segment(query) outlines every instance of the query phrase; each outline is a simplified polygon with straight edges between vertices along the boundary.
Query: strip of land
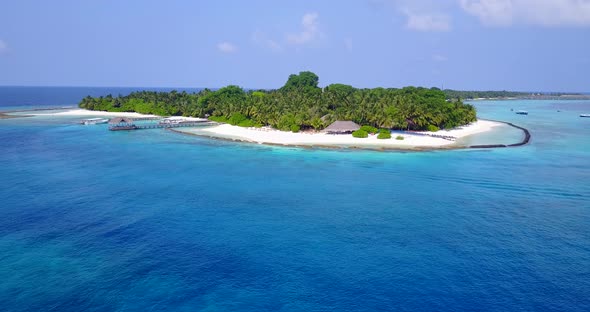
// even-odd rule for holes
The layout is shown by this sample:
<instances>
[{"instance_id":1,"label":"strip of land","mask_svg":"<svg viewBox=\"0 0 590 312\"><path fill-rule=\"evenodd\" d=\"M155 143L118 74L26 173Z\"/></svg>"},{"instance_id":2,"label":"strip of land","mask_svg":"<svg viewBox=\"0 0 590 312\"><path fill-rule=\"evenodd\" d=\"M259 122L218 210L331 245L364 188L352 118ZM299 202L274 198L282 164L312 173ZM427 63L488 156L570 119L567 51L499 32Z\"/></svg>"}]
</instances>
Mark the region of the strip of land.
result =
<instances>
[{"instance_id":1,"label":"strip of land","mask_svg":"<svg viewBox=\"0 0 590 312\"><path fill-rule=\"evenodd\" d=\"M503 123L484 120L479 120L469 125L450 130L444 130L436 132L394 132L391 139L378 139L376 135L371 135L367 138L356 138L349 134L329 134L321 132L301 132L297 133L281 131L268 128L247 128L223 124L211 127L179 129L174 131L208 137L263 144L295 146L338 147L361 148L407 149L452 148L457 145L451 138L459 138L489 131ZM400 139L396 139L399 135Z\"/></svg>"},{"instance_id":2,"label":"strip of land","mask_svg":"<svg viewBox=\"0 0 590 312\"><path fill-rule=\"evenodd\" d=\"M172 130L176 132L218 139L273 145L331 148L351 148L413 150L446 149L461 148L466 147L456 143L454 139L493 131L495 127L505 125L501 122L480 119L468 125L448 130L441 130L436 132L418 131L392 131L392 139L378 139L376 134L365 138L356 138L349 134L330 134L319 131L307 131L295 133L273 129L269 127L258 128L233 126L228 124L214 124L210 126L193 127ZM72 109L63 111L49 112L25 112L29 116L40 116L87 117L91 116L100 117L125 117L134 118L159 117L155 115L150 115L131 112L114 112L94 111L82 109ZM186 117L174 117L175 118L193 121L202 121L202 118Z\"/></svg>"}]
</instances>

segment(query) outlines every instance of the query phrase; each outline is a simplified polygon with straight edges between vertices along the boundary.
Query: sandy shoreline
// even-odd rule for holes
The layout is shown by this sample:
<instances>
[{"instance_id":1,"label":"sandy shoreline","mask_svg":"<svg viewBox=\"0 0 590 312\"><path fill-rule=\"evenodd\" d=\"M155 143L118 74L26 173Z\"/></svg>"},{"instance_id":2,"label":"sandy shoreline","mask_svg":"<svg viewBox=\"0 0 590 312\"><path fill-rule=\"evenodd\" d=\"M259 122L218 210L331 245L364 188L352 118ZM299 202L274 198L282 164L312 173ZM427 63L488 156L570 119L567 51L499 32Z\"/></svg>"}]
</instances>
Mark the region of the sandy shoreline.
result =
<instances>
[{"instance_id":1,"label":"sandy shoreline","mask_svg":"<svg viewBox=\"0 0 590 312\"><path fill-rule=\"evenodd\" d=\"M96 111L89 110L83 109L70 109L65 111L51 112L50 110L46 111L33 111L19 112L20 115L35 116L52 116L75 117L112 117L110 118L117 117L142 118L149 117L159 117L168 119L173 120L198 121L202 121L207 120L203 118L189 117L180 116L162 117L157 115L136 113L137 112L118 112Z\"/></svg>"},{"instance_id":2,"label":"sandy shoreline","mask_svg":"<svg viewBox=\"0 0 590 312\"><path fill-rule=\"evenodd\" d=\"M26 115L39 116L61 116L82 117L86 116L107 117L131 117L129 118L138 117L160 117L155 115L142 114L133 112L117 112L95 111L83 109L71 109L66 111L52 112L48 111L44 112L38 111L26 112L25 111Z\"/></svg>"},{"instance_id":3,"label":"sandy shoreline","mask_svg":"<svg viewBox=\"0 0 590 312\"><path fill-rule=\"evenodd\" d=\"M212 138L272 145L285 146L339 148L400 149L412 150L461 148L462 146L453 140L446 139L441 137L449 137L457 139L471 135L487 132L504 123L486 120L477 120L475 123L449 130L443 130L436 132L405 132L401 133L393 132L391 139L381 140L375 135L371 135L367 138L355 138L350 135L332 135L319 132L304 132L296 133L281 131L269 128L247 128L223 124L206 127L184 128L173 129L177 132ZM151 117L160 117L155 115L142 114L133 112L116 112L94 111L82 109L71 109L62 111L31 111L18 113L19 117L32 116L93 117L128 117L132 118ZM190 121L202 121L206 119L198 118L177 116L170 119L182 119ZM404 140L395 140L398 135L404 136Z\"/></svg>"},{"instance_id":4,"label":"sandy shoreline","mask_svg":"<svg viewBox=\"0 0 590 312\"><path fill-rule=\"evenodd\" d=\"M480 120L466 126L450 130L445 130L434 133L429 132L399 133L405 140L396 140L397 133L392 133L392 139L380 140L376 135L372 135L367 138L355 138L350 135L333 135L322 133L294 133L265 128L244 128L225 124L203 128L193 128L175 129L176 132L198 135L207 137L263 144L294 146L339 147L360 148L424 149L429 148L451 148L458 145L453 141L429 135L445 136L457 138L489 131L502 123L484 120Z\"/></svg>"}]
</instances>

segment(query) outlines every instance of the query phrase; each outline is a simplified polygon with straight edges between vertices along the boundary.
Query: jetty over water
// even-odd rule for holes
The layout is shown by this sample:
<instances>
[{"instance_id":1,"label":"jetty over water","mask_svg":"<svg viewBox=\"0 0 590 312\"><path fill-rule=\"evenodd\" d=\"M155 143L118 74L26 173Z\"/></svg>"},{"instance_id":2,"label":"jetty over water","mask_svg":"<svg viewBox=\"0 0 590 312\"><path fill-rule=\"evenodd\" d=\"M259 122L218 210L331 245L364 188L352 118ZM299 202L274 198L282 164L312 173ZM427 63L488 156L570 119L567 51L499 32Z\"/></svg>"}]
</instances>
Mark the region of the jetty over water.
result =
<instances>
[{"instance_id":1,"label":"jetty over water","mask_svg":"<svg viewBox=\"0 0 590 312\"><path fill-rule=\"evenodd\" d=\"M171 128L188 127L192 127L213 122L206 120L191 120L172 122L164 122L144 124L135 124L135 121L158 120L162 119L159 117L146 117L134 119L123 117L118 117L109 121L109 130L114 131L134 130L153 129L164 129Z\"/></svg>"},{"instance_id":2,"label":"jetty over water","mask_svg":"<svg viewBox=\"0 0 590 312\"><path fill-rule=\"evenodd\" d=\"M133 121L144 121L157 120L161 120L164 118L159 116L155 116L153 117L135 117L134 116Z\"/></svg>"}]
</instances>

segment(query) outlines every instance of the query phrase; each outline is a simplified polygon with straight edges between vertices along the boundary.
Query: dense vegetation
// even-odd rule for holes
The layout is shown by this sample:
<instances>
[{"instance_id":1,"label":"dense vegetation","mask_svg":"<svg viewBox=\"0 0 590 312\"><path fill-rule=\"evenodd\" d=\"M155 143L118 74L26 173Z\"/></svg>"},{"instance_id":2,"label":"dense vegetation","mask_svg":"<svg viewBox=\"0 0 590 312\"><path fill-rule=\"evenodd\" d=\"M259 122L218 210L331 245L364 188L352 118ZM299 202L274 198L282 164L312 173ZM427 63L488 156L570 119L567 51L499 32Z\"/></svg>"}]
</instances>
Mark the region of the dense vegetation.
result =
<instances>
[{"instance_id":1,"label":"dense vegetation","mask_svg":"<svg viewBox=\"0 0 590 312\"><path fill-rule=\"evenodd\" d=\"M132 93L126 96L85 97L78 106L86 109L121 112L133 112L163 115L205 117L215 120L243 126L260 126L267 125L281 130L296 131L307 129L322 129L336 120L351 120L359 124L372 126L377 128L423 130L432 125L438 128L450 128L469 123L476 120L476 112L474 106L457 101L446 101L445 93L437 88L406 87L401 89L359 89L343 84L332 84L322 89L318 87L318 76L310 72L302 72L297 75L291 75L285 85L277 90L246 91L237 86L228 86L215 91L205 89L198 93L141 91Z\"/></svg>"}]
</instances>

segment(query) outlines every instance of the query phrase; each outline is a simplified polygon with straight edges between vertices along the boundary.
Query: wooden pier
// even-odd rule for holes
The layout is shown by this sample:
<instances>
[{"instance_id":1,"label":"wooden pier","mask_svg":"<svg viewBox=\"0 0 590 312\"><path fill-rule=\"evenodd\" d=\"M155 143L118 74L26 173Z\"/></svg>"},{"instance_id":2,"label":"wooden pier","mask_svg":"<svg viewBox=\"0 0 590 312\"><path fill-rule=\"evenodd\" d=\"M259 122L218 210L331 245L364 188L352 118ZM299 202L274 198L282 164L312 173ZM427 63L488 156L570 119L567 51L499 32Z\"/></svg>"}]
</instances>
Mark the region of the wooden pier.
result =
<instances>
[{"instance_id":1,"label":"wooden pier","mask_svg":"<svg viewBox=\"0 0 590 312\"><path fill-rule=\"evenodd\" d=\"M160 120L164 119L164 117L156 116L154 117L135 117L134 116L133 121L145 121L156 120Z\"/></svg>"},{"instance_id":2,"label":"wooden pier","mask_svg":"<svg viewBox=\"0 0 590 312\"><path fill-rule=\"evenodd\" d=\"M109 130L114 131L136 130L153 129L166 129L171 128L192 127L213 122L207 120L191 121L169 122L164 122L145 124L140 124L138 125L134 123L136 121L157 120L162 118L151 117L137 118L138 119L123 118L119 117L114 119L109 122Z\"/></svg>"}]
</instances>

